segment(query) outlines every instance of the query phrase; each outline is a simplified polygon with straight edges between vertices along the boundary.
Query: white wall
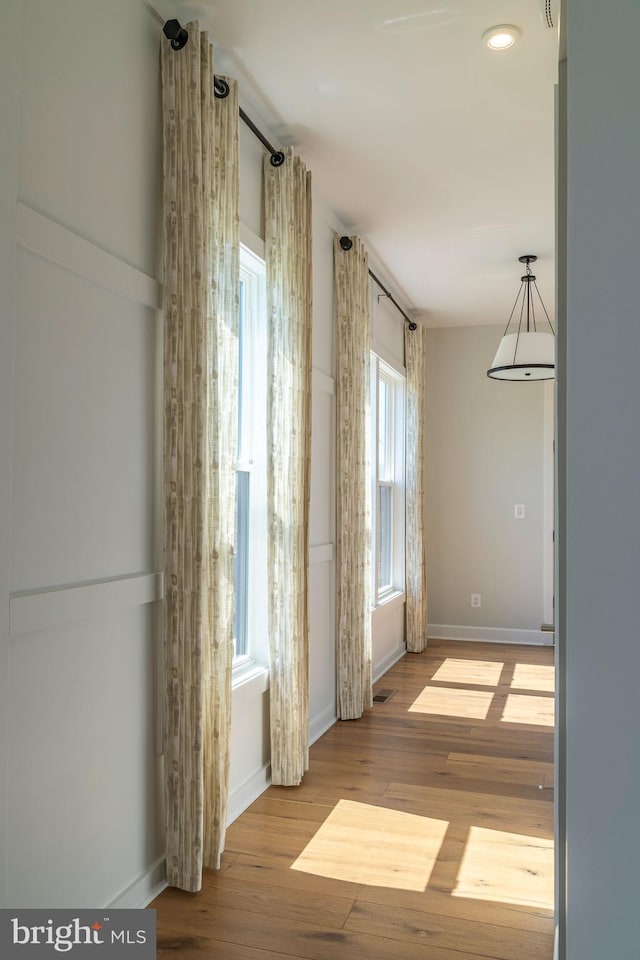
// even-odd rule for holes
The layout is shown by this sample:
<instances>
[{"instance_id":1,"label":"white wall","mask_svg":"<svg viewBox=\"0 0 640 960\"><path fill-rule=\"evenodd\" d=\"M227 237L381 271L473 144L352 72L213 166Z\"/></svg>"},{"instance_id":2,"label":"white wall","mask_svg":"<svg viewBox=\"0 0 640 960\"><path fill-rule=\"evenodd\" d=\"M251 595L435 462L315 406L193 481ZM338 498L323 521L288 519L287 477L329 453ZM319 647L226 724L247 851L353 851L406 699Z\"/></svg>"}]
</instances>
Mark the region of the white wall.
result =
<instances>
[{"instance_id":1,"label":"white wall","mask_svg":"<svg viewBox=\"0 0 640 960\"><path fill-rule=\"evenodd\" d=\"M16 254L15 229L19 158L19 113L20 43L21 21L19 0L7 0L3 7L3 24L12 40L0 62L0 129L2 133L0 140L0 287L2 291L0 325L0 909L8 903L7 886L9 877L8 844L8 772L8 732L10 679L9 674L10 645L9 628L9 601L11 577L12 501L12 474L10 453L12 440L13 360L16 314Z\"/></svg>"},{"instance_id":2,"label":"white wall","mask_svg":"<svg viewBox=\"0 0 640 960\"><path fill-rule=\"evenodd\" d=\"M334 236L342 232L341 226L324 199L313 189L313 266L312 411L310 536L309 601L310 633L310 737L312 742L336 720L335 616L335 382L336 367L335 346L335 314L333 248Z\"/></svg>"},{"instance_id":3,"label":"white wall","mask_svg":"<svg viewBox=\"0 0 640 960\"><path fill-rule=\"evenodd\" d=\"M640 673L638 574L640 567L640 510L638 505L640 380L638 373L640 350L637 267L640 220L640 128L638 122L640 7L636 0L621 0L610 6L591 0L569 0L567 4L567 190L562 199L567 213L566 300L566 337L563 341L558 385L560 424L560 513L562 608L560 643L563 649L560 723L562 727L560 763L565 779L560 807L561 831L566 839L566 895L561 928L566 937L566 960L600 960L605 956L629 960L637 956L640 933L638 894L640 771L638 680Z\"/></svg>"},{"instance_id":4,"label":"white wall","mask_svg":"<svg viewBox=\"0 0 640 960\"><path fill-rule=\"evenodd\" d=\"M428 331L426 410L427 433L426 484L427 567L430 635L542 643L539 627L544 620L543 586L544 480L544 382L514 383L489 379L485 374L504 331L501 326L432 329ZM514 504L524 504L525 519L514 519ZM481 594L481 609L470 607L470 594Z\"/></svg>"},{"instance_id":5,"label":"white wall","mask_svg":"<svg viewBox=\"0 0 640 960\"><path fill-rule=\"evenodd\" d=\"M13 534L1 537L0 578L2 610L9 608L8 671L0 670L8 685L8 760L2 779L8 787L8 826L0 824L8 882L3 903L19 906L136 905L162 876L155 690L157 636L154 601L160 596L157 491L159 456L157 353L161 329L156 268L161 236L158 210L161 164L158 64L159 25L143 1L116 0L107 6L95 0L69 0L53 5L44 0L24 0L12 39L9 67L14 49L20 53L20 136L10 118L2 133L19 148L20 183L3 178L3 203L17 205L17 222L1 235L8 255L1 268L10 274L17 250L17 278L8 277L7 319L11 321L11 290L17 291L17 334L12 345L10 322L4 326L2 391L14 380L13 398L1 398L2 465L2 511L10 504ZM7 639L2 638L5 667Z\"/></svg>"},{"instance_id":6,"label":"white wall","mask_svg":"<svg viewBox=\"0 0 640 960\"><path fill-rule=\"evenodd\" d=\"M64 0L63 9L44 0L8 1L5 18L13 42L2 60L2 165L0 251L3 309L0 391L0 444L12 454L0 459L0 622L11 629L0 636L0 905L138 905L164 876L157 696L160 579L161 335L159 267L162 230L158 217L161 173L158 49L161 24L146 0L115 0L107 7L95 0ZM314 194L313 414L310 575L311 662L310 731L313 740L335 721L335 466L333 237L344 230L322 198ZM230 814L236 816L266 785L268 772L268 683L263 673L234 691ZM254 234L262 232L262 149L244 128L241 145L241 219ZM381 633L376 649L376 667L403 641L401 604ZM383 316L380 337L401 358L402 323ZM79 42L69 43L69 22Z\"/></svg>"}]
</instances>

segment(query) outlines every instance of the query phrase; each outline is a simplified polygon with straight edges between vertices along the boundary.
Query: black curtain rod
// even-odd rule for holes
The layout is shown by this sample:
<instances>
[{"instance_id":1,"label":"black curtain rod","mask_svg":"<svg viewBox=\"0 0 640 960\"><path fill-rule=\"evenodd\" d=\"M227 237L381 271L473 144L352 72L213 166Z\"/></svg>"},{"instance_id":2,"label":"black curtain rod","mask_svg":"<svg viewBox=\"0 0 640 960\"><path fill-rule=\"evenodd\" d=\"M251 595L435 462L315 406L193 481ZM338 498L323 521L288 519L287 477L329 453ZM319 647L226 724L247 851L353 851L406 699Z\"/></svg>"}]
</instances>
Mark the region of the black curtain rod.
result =
<instances>
[{"instance_id":1,"label":"black curtain rod","mask_svg":"<svg viewBox=\"0 0 640 960\"><path fill-rule=\"evenodd\" d=\"M389 299L400 313L408 324L409 330L414 332L417 328L417 323L409 317L397 302L390 292L370 268L368 271L369 275L380 288L388 299ZM340 245L341 249L346 251L352 249L353 243L350 237L342 236L340 239Z\"/></svg>"},{"instance_id":2,"label":"black curtain rod","mask_svg":"<svg viewBox=\"0 0 640 960\"><path fill-rule=\"evenodd\" d=\"M239 116L255 136L259 139L270 155L270 162L272 166L277 167L282 165L285 159L285 155L283 151L276 150L256 125L241 107L239 107ZM221 78L216 76L214 79L214 93L216 98L223 99L229 95L229 86L227 82Z\"/></svg>"},{"instance_id":3,"label":"black curtain rod","mask_svg":"<svg viewBox=\"0 0 640 960\"><path fill-rule=\"evenodd\" d=\"M284 164L285 156L283 151L276 150L243 109L239 106L239 116L270 154L270 162L275 168ZM182 27L177 18L165 22L163 29L165 36L169 39L172 49L181 50L188 41L188 31ZM418 328L416 322L410 318L400 306L390 292L372 270L368 270L370 276L400 313L408 324L410 331L414 331ZM216 98L223 99L229 95L229 84L221 78L216 76L214 80L214 93ZM340 245L343 250L350 250L353 245L352 239L343 235L340 239Z\"/></svg>"},{"instance_id":4,"label":"black curtain rod","mask_svg":"<svg viewBox=\"0 0 640 960\"><path fill-rule=\"evenodd\" d=\"M243 109L239 106L239 116L252 132L260 141L269 153L271 165L275 167L281 166L285 160L284 151L276 150ZM165 22L163 29L164 34L170 41L172 49L181 50L188 41L188 31L182 27L177 18ZM214 93L216 98L223 99L229 95L229 86L223 79L216 76L214 80Z\"/></svg>"}]
</instances>

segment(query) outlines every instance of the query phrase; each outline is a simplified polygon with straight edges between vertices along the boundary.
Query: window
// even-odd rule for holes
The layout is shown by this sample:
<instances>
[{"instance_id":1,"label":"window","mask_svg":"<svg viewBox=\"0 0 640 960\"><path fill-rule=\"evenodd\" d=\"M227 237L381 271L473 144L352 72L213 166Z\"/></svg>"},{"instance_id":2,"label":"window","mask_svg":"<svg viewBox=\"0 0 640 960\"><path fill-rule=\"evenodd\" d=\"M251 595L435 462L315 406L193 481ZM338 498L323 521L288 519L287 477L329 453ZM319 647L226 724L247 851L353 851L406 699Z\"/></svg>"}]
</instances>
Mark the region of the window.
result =
<instances>
[{"instance_id":1,"label":"window","mask_svg":"<svg viewBox=\"0 0 640 960\"><path fill-rule=\"evenodd\" d=\"M238 433L236 475L236 526L234 566L234 678L238 677L256 664L266 662L266 446L266 322L264 262L241 245L239 300L239 372L238 395Z\"/></svg>"},{"instance_id":2,"label":"window","mask_svg":"<svg viewBox=\"0 0 640 960\"><path fill-rule=\"evenodd\" d=\"M371 357L371 398L373 542L375 548L372 558L372 587L373 605L377 606L404 590L404 377L372 352Z\"/></svg>"}]
</instances>

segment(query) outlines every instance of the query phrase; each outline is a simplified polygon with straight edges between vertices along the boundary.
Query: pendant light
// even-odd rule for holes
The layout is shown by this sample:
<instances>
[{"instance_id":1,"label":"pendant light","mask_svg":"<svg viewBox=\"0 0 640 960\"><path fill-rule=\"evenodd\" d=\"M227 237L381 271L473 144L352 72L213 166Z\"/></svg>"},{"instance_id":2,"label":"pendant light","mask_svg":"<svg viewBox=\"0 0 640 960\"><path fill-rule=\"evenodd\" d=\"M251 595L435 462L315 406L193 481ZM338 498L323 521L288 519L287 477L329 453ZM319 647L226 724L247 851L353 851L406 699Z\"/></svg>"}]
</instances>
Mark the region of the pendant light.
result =
<instances>
[{"instance_id":1,"label":"pendant light","mask_svg":"<svg viewBox=\"0 0 640 960\"><path fill-rule=\"evenodd\" d=\"M517 381L554 379L555 373L555 343L554 330L538 289L535 276L531 271L530 264L538 260L535 255L519 256L519 262L527 265L525 275L521 277L521 285L504 333L491 367L487 372L488 376L495 379ZM532 285L540 303L552 333L538 331L536 326L535 309ZM513 332L509 333L509 328L519 305L519 321L513 324Z\"/></svg>"}]
</instances>

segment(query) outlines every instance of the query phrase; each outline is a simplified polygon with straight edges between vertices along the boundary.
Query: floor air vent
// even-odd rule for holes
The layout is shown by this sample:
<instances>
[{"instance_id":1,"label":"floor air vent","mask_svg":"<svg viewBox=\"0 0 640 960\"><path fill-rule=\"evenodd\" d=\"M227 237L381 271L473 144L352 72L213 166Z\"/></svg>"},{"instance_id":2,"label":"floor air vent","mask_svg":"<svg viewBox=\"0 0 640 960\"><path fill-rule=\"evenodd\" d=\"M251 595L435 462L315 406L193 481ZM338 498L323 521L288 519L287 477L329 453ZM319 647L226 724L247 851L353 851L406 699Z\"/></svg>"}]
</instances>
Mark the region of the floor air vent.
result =
<instances>
[{"instance_id":1,"label":"floor air vent","mask_svg":"<svg viewBox=\"0 0 640 960\"><path fill-rule=\"evenodd\" d=\"M381 690L373 696L373 703L382 703L387 701L397 692L394 690L390 690Z\"/></svg>"}]
</instances>

